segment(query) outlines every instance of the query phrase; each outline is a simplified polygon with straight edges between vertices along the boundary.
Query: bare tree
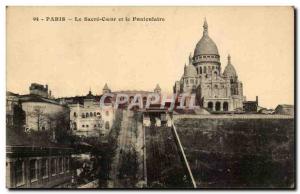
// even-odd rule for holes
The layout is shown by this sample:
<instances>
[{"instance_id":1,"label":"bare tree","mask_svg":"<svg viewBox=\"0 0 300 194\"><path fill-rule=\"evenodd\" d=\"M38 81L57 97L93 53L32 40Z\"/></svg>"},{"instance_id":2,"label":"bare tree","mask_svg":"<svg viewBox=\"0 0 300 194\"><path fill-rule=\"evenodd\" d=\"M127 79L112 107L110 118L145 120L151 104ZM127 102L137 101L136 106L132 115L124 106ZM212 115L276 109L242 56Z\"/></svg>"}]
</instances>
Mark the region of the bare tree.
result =
<instances>
[{"instance_id":1,"label":"bare tree","mask_svg":"<svg viewBox=\"0 0 300 194\"><path fill-rule=\"evenodd\" d=\"M27 115L33 118L36 118L36 121L37 131L45 130L46 129L45 126L46 125L48 120L47 118L47 114L45 114L41 107L35 107L33 111Z\"/></svg>"}]
</instances>

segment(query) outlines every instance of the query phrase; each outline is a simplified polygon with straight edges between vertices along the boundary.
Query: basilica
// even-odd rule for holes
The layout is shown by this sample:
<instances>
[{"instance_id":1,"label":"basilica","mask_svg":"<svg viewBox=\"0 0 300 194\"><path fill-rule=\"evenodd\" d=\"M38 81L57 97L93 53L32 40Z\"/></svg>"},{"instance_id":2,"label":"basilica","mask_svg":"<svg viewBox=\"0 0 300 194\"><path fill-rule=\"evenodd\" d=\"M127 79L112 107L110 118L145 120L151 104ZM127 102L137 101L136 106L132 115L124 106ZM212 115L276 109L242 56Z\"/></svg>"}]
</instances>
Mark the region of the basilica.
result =
<instances>
[{"instance_id":1,"label":"basilica","mask_svg":"<svg viewBox=\"0 0 300 194\"><path fill-rule=\"evenodd\" d=\"M242 109L245 98L243 95L243 85L238 79L238 75L231 61L231 56L228 54L227 64L223 72L222 71L219 52L215 42L210 37L208 33L208 25L205 19L203 27L203 36L196 45L193 55L189 55L189 64L184 66L184 72L180 80L175 82L174 88L174 93L181 94L196 94L197 101L198 105L205 108L210 111L233 111Z\"/></svg>"}]
</instances>

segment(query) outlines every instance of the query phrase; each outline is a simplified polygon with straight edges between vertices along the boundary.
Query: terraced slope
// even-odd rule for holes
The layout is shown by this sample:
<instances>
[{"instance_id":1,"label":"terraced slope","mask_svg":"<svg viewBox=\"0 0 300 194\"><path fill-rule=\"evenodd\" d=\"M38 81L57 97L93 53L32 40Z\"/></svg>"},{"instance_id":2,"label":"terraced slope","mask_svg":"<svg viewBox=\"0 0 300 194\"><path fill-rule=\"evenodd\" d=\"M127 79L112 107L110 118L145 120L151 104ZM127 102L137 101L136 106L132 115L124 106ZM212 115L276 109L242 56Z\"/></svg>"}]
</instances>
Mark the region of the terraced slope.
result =
<instances>
[{"instance_id":1,"label":"terraced slope","mask_svg":"<svg viewBox=\"0 0 300 194\"><path fill-rule=\"evenodd\" d=\"M195 118L181 118L173 120L175 125L195 179L198 187L219 188L290 188L294 187L294 178L295 174L294 167L294 151L295 147L294 136L294 119L239 119L221 118L217 119L207 118L203 119Z\"/></svg>"}]
</instances>

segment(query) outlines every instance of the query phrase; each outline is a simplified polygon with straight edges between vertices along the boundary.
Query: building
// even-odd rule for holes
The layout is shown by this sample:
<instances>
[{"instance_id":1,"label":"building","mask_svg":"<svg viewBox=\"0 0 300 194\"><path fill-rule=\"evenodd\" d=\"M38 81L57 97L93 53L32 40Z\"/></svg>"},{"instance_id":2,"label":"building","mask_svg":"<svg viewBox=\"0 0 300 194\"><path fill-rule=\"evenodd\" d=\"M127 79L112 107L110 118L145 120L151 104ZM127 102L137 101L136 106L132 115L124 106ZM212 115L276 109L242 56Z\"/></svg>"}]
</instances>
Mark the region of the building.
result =
<instances>
[{"instance_id":1,"label":"building","mask_svg":"<svg viewBox=\"0 0 300 194\"><path fill-rule=\"evenodd\" d=\"M258 111L258 113L263 114L274 114L274 109L270 109L262 108Z\"/></svg>"},{"instance_id":2,"label":"building","mask_svg":"<svg viewBox=\"0 0 300 194\"><path fill-rule=\"evenodd\" d=\"M279 105L275 108L275 110L274 114L287 115L295 116L294 115L294 105L281 104Z\"/></svg>"},{"instance_id":3,"label":"building","mask_svg":"<svg viewBox=\"0 0 300 194\"><path fill-rule=\"evenodd\" d=\"M159 85L160 84L157 84L153 91L135 90L131 90L113 91L110 93L114 95L114 96L112 99L113 102L117 101L116 100L116 96L118 95L127 95L128 97L128 102L126 102L122 104L119 105L119 108L123 108L127 109L129 104L131 103L139 103L139 105L143 105L141 106L143 107L133 106L131 110L136 110L142 108L142 110L145 110L147 101L149 96L149 100L153 100L155 97L153 96L157 96L158 98L158 102L155 104L160 106L161 100L161 89ZM142 99L142 103L139 102L140 97ZM134 102L133 101L136 96L136 101ZM123 97L121 96L121 100L124 100ZM152 104L151 104L150 107L154 105Z\"/></svg>"},{"instance_id":4,"label":"building","mask_svg":"<svg viewBox=\"0 0 300 194\"><path fill-rule=\"evenodd\" d=\"M68 104L71 110L70 114L71 122L71 128L74 134L79 136L94 137L104 137L108 135L112 126L114 119L114 110L112 104L110 103L105 107L100 107L100 96L94 96L90 90L87 96L83 100L83 104L78 103L74 104Z\"/></svg>"},{"instance_id":5,"label":"building","mask_svg":"<svg viewBox=\"0 0 300 194\"><path fill-rule=\"evenodd\" d=\"M112 92L111 91L106 82L105 85L103 88L102 93L104 94Z\"/></svg>"},{"instance_id":6,"label":"building","mask_svg":"<svg viewBox=\"0 0 300 194\"><path fill-rule=\"evenodd\" d=\"M48 91L48 86L47 84L44 86L40 84L36 83L32 83L29 89L30 90L30 94L35 95L37 95L45 98L49 98L53 97L51 95L51 91Z\"/></svg>"},{"instance_id":7,"label":"building","mask_svg":"<svg viewBox=\"0 0 300 194\"><path fill-rule=\"evenodd\" d=\"M91 91L87 95L83 96L67 97L57 99L62 104L66 104L70 109L70 122L72 133L78 136L87 137L106 137L109 133L112 127L114 119L115 113L113 108L113 104L110 100L105 102L105 107L100 106L100 100L103 95L93 95ZM111 91L106 83L103 89L103 94L112 92Z\"/></svg>"},{"instance_id":8,"label":"building","mask_svg":"<svg viewBox=\"0 0 300 194\"><path fill-rule=\"evenodd\" d=\"M78 136L91 137L99 137L105 139L109 133L113 125L115 117L115 107L114 107L117 94L128 95L128 102L120 105L118 108L128 108L128 104L134 99L135 95L141 95L143 102L143 106L145 106L147 99L148 95L155 93L161 94L161 87L157 84L153 92L147 91L134 90L114 91L111 90L106 83L103 88L101 95L93 95L91 91L86 95L84 96L67 97L59 98L58 101L62 104L66 104L70 109L70 120L72 133ZM100 102L102 95L109 93L114 96L112 97L107 96L105 100L105 107L100 106Z\"/></svg>"},{"instance_id":9,"label":"building","mask_svg":"<svg viewBox=\"0 0 300 194\"><path fill-rule=\"evenodd\" d=\"M22 108L26 116L25 121L25 130L33 130L37 131L46 130L52 130L58 128L61 130L69 130L70 117L69 119L70 110L68 107L59 103L51 96L51 92L48 92L48 85L44 86L36 83L32 83L29 89L30 94L26 95L20 95L19 98Z\"/></svg>"},{"instance_id":10,"label":"building","mask_svg":"<svg viewBox=\"0 0 300 194\"><path fill-rule=\"evenodd\" d=\"M7 92L6 105L7 122L12 123L14 112L18 106L24 112L25 116L25 125L24 127L26 131L34 130L35 131L51 130L53 129L60 128L60 130L68 130L69 126L70 118L69 120L70 109L66 106L59 103L55 100L49 97L52 97L48 92L48 86L44 87L42 85L34 83L29 88L30 93L25 95L21 95L15 94L11 92Z\"/></svg>"},{"instance_id":11,"label":"building","mask_svg":"<svg viewBox=\"0 0 300 194\"><path fill-rule=\"evenodd\" d=\"M54 144L50 145L27 145L19 141L23 145L7 145L6 151L7 155L6 160L6 188L51 188L60 187L66 188L71 186L73 172L70 167L71 163L71 153L73 152L72 148L63 147L63 146Z\"/></svg>"},{"instance_id":12,"label":"building","mask_svg":"<svg viewBox=\"0 0 300 194\"><path fill-rule=\"evenodd\" d=\"M37 131L46 130L51 130L55 128L60 128L63 130L68 130L70 118L69 120L70 109L66 106L60 104L54 100L36 96L24 96L20 97L21 105L22 103L22 108L25 112L26 118L26 130L33 130ZM65 129L62 129L63 125Z\"/></svg>"},{"instance_id":13,"label":"building","mask_svg":"<svg viewBox=\"0 0 300 194\"><path fill-rule=\"evenodd\" d=\"M160 84L157 84L154 90L155 93L161 94L161 89L159 85Z\"/></svg>"},{"instance_id":14,"label":"building","mask_svg":"<svg viewBox=\"0 0 300 194\"><path fill-rule=\"evenodd\" d=\"M244 101L243 104L243 111L249 113L257 113L258 111L259 106L258 105L258 96L256 96L256 100L254 101Z\"/></svg>"},{"instance_id":15,"label":"building","mask_svg":"<svg viewBox=\"0 0 300 194\"><path fill-rule=\"evenodd\" d=\"M6 103L6 112L7 120L6 131L6 184L7 188L41 188L70 187L73 173L70 166L71 162L71 156L73 149L59 141L63 139L67 139L66 135L69 130L69 107L60 104L54 100L49 98L48 87L42 87L38 84L32 84L29 89L31 94L23 95L15 94L11 92L7 92Z\"/></svg>"},{"instance_id":16,"label":"building","mask_svg":"<svg viewBox=\"0 0 300 194\"><path fill-rule=\"evenodd\" d=\"M20 109L21 105L20 107L19 95L11 92L6 92L6 125L9 126L13 126L16 121L16 120L19 115L17 113L18 109Z\"/></svg>"},{"instance_id":17,"label":"building","mask_svg":"<svg viewBox=\"0 0 300 194\"><path fill-rule=\"evenodd\" d=\"M189 64L184 66L184 72L180 80L175 82L173 89L175 94L176 93L196 94L197 98L197 104L211 111L231 111L243 108L243 101L246 99L243 95L243 84L239 81L237 73L232 63L230 54L228 57L228 61L224 71L222 72L219 52L217 46L213 40L209 37L207 21L205 19L203 27L203 36L196 45L193 55L190 55L189 60Z\"/></svg>"}]
</instances>

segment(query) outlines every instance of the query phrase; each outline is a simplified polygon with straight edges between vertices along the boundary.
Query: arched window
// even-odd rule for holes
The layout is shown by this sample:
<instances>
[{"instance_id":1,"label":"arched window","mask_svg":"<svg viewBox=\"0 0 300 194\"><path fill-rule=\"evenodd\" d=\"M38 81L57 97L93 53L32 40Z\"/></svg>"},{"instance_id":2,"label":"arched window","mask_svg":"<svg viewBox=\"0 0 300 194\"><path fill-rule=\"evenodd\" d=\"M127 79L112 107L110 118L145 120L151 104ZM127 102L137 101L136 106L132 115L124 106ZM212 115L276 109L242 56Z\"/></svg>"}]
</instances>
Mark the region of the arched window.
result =
<instances>
[{"instance_id":1,"label":"arched window","mask_svg":"<svg viewBox=\"0 0 300 194\"><path fill-rule=\"evenodd\" d=\"M74 117L77 117L77 113L75 112L73 113Z\"/></svg>"},{"instance_id":2,"label":"arched window","mask_svg":"<svg viewBox=\"0 0 300 194\"><path fill-rule=\"evenodd\" d=\"M75 122L73 123L74 129L75 130L77 130L77 123Z\"/></svg>"},{"instance_id":3,"label":"arched window","mask_svg":"<svg viewBox=\"0 0 300 194\"><path fill-rule=\"evenodd\" d=\"M147 96L143 97L143 101L147 102L145 101L147 101L147 97L145 97Z\"/></svg>"},{"instance_id":4,"label":"arched window","mask_svg":"<svg viewBox=\"0 0 300 194\"><path fill-rule=\"evenodd\" d=\"M203 73L206 74L207 73L206 68L206 66L204 66Z\"/></svg>"},{"instance_id":5,"label":"arched window","mask_svg":"<svg viewBox=\"0 0 300 194\"><path fill-rule=\"evenodd\" d=\"M109 127L109 122L107 120L105 123L105 129L109 129L110 125Z\"/></svg>"},{"instance_id":6,"label":"arched window","mask_svg":"<svg viewBox=\"0 0 300 194\"><path fill-rule=\"evenodd\" d=\"M86 113L86 117L89 117L89 113Z\"/></svg>"},{"instance_id":7,"label":"arched window","mask_svg":"<svg viewBox=\"0 0 300 194\"><path fill-rule=\"evenodd\" d=\"M197 70L197 74L199 74L199 71L197 67L196 72Z\"/></svg>"},{"instance_id":8,"label":"arched window","mask_svg":"<svg viewBox=\"0 0 300 194\"><path fill-rule=\"evenodd\" d=\"M228 102L224 102L223 105L223 111L228 111Z\"/></svg>"},{"instance_id":9,"label":"arched window","mask_svg":"<svg viewBox=\"0 0 300 194\"><path fill-rule=\"evenodd\" d=\"M83 117L81 118L85 118L85 114L83 112L81 116Z\"/></svg>"},{"instance_id":10,"label":"arched window","mask_svg":"<svg viewBox=\"0 0 300 194\"><path fill-rule=\"evenodd\" d=\"M129 102L132 102L134 98L134 96L130 96L129 100L130 98Z\"/></svg>"},{"instance_id":11,"label":"arched window","mask_svg":"<svg viewBox=\"0 0 300 194\"><path fill-rule=\"evenodd\" d=\"M221 107L221 103L220 102L216 102L215 109L216 111L220 111Z\"/></svg>"},{"instance_id":12,"label":"arched window","mask_svg":"<svg viewBox=\"0 0 300 194\"><path fill-rule=\"evenodd\" d=\"M91 111L90 113L90 117L93 117L93 113Z\"/></svg>"},{"instance_id":13,"label":"arched window","mask_svg":"<svg viewBox=\"0 0 300 194\"><path fill-rule=\"evenodd\" d=\"M214 73L214 77L213 75L214 79L217 79L217 76L218 74L215 70Z\"/></svg>"},{"instance_id":14,"label":"arched window","mask_svg":"<svg viewBox=\"0 0 300 194\"><path fill-rule=\"evenodd\" d=\"M200 74L202 74L202 67L200 67Z\"/></svg>"},{"instance_id":15,"label":"arched window","mask_svg":"<svg viewBox=\"0 0 300 194\"><path fill-rule=\"evenodd\" d=\"M208 108L207 106L208 110L213 110L213 102L208 102Z\"/></svg>"},{"instance_id":16,"label":"arched window","mask_svg":"<svg viewBox=\"0 0 300 194\"><path fill-rule=\"evenodd\" d=\"M96 117L96 112L94 112L94 116Z\"/></svg>"}]
</instances>

